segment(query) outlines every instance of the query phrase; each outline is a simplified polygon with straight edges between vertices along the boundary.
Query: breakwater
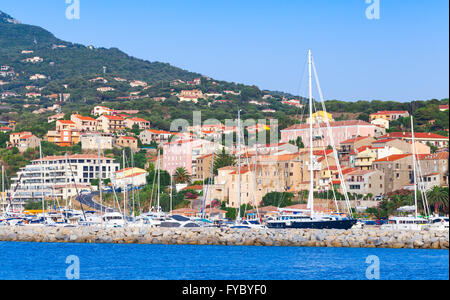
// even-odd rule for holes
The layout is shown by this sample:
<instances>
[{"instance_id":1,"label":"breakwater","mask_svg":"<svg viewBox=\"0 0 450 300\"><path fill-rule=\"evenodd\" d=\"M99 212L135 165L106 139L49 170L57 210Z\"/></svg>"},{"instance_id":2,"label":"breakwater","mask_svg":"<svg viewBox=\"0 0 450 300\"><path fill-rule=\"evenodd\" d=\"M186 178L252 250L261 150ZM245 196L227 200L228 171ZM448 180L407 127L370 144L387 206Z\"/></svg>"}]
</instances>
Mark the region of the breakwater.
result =
<instances>
[{"instance_id":1,"label":"breakwater","mask_svg":"<svg viewBox=\"0 0 450 300\"><path fill-rule=\"evenodd\" d=\"M216 228L164 228L132 227L122 228L88 227L65 228L61 227L38 227L28 226L18 227L2 226L0 230L0 241L33 242L60 243L67 243L152 244L187 245L271 246L314 247L387 248L430 249L449 249L449 231L393 231L374 229L328 230L267 230L253 229L249 230Z\"/></svg>"}]
</instances>

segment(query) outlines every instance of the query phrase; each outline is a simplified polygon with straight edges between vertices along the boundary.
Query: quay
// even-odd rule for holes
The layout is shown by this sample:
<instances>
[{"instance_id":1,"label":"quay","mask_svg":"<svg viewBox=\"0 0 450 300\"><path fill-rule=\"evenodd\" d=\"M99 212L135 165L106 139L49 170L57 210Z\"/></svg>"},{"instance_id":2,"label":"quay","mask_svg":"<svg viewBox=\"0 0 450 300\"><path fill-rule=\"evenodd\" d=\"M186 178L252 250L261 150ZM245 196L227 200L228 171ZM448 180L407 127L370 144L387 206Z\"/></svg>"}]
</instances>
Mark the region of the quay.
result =
<instances>
[{"instance_id":1,"label":"quay","mask_svg":"<svg viewBox=\"0 0 450 300\"><path fill-rule=\"evenodd\" d=\"M278 246L301 247L339 247L358 248L433 249L449 249L449 231L395 231L372 228L346 230L324 230L298 229L278 230L207 228L166 228L132 227L115 228L101 227L75 227L71 228L61 227L9 226L1 226L0 231L0 241L21 242L66 243L97 243L120 244L158 244L181 245L217 245L240 246Z\"/></svg>"}]
</instances>

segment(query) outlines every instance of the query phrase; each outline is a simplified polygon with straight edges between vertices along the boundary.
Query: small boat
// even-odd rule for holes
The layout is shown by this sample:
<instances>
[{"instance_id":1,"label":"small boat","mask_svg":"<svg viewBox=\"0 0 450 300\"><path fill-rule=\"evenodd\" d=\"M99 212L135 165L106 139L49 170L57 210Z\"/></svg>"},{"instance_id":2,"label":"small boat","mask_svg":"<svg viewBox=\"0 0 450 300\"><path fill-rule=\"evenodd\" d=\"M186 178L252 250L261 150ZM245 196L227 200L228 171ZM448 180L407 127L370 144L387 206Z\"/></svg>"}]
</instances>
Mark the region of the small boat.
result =
<instances>
[{"instance_id":1,"label":"small boat","mask_svg":"<svg viewBox=\"0 0 450 300\"><path fill-rule=\"evenodd\" d=\"M409 216L407 217L390 217L388 223L381 226L380 228L384 230L395 230L420 231L426 228L429 223L427 219L418 217Z\"/></svg>"},{"instance_id":2,"label":"small boat","mask_svg":"<svg viewBox=\"0 0 450 300\"><path fill-rule=\"evenodd\" d=\"M429 221L429 228L432 230L443 230L441 231L447 230L448 232L449 228L449 217L431 217Z\"/></svg>"},{"instance_id":3,"label":"small boat","mask_svg":"<svg viewBox=\"0 0 450 300\"><path fill-rule=\"evenodd\" d=\"M193 221L189 218L184 216L178 215L173 215L166 220L162 222L161 223L160 227L165 228L191 228L202 227L197 222Z\"/></svg>"},{"instance_id":4,"label":"small boat","mask_svg":"<svg viewBox=\"0 0 450 300\"><path fill-rule=\"evenodd\" d=\"M102 220L103 222L106 226L117 227L122 227L125 225L125 221L122 215L123 214L121 214L117 212L110 212L112 213L107 213L102 216Z\"/></svg>"}]
</instances>

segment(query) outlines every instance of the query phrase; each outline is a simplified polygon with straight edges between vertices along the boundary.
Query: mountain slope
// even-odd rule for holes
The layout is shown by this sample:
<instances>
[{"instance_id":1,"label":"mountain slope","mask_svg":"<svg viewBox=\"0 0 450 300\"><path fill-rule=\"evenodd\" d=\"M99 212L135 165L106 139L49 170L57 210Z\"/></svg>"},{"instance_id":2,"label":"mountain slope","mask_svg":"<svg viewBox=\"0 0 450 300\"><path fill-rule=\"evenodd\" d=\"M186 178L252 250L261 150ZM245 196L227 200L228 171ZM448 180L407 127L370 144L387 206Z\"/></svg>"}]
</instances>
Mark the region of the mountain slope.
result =
<instances>
[{"instance_id":1,"label":"mountain slope","mask_svg":"<svg viewBox=\"0 0 450 300\"><path fill-rule=\"evenodd\" d=\"M24 74L24 78L37 73L43 74L54 80L66 80L78 75L99 74L103 72L103 66L108 67L106 72L129 79L143 80L152 83L164 80L172 80L177 79L190 80L201 75L177 68L165 63L144 61L130 56L115 48L108 49L88 47L63 41L57 38L51 33L41 27L22 24L8 15L0 11L0 65L7 64L13 66L17 73ZM32 64L22 62L25 58L38 56L44 59L43 63ZM32 50L33 54L22 54L22 50Z\"/></svg>"}]
</instances>

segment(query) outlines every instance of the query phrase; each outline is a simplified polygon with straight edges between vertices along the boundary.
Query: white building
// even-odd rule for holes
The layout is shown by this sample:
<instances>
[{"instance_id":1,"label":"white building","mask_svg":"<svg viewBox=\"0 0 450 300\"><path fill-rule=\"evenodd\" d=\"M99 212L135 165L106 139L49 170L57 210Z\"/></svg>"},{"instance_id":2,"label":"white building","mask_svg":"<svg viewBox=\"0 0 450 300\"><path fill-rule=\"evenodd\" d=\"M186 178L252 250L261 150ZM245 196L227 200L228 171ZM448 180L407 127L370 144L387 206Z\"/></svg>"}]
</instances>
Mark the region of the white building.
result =
<instances>
[{"instance_id":1,"label":"white building","mask_svg":"<svg viewBox=\"0 0 450 300\"><path fill-rule=\"evenodd\" d=\"M72 194L73 191L63 191L57 187L64 185L76 185L80 192L83 188L81 187L90 185L91 181L99 178L101 164L102 168L102 179L112 179L115 172L119 170L119 164L114 162L113 158L102 157L100 163L97 155L72 155L70 156L52 156L43 158L41 165L40 160L35 160L30 164L25 167L20 169L16 176L12 178L11 191L14 201L38 201L42 199L42 193L46 197L53 197L56 199L65 199L67 193ZM17 188L16 194L12 192Z\"/></svg>"},{"instance_id":2,"label":"white building","mask_svg":"<svg viewBox=\"0 0 450 300\"><path fill-rule=\"evenodd\" d=\"M117 187L122 187L133 186L138 187L143 186L147 184L147 182L146 178L148 174L145 170L138 168L129 168L121 170L115 172L115 176L112 180L113 185Z\"/></svg>"}]
</instances>

